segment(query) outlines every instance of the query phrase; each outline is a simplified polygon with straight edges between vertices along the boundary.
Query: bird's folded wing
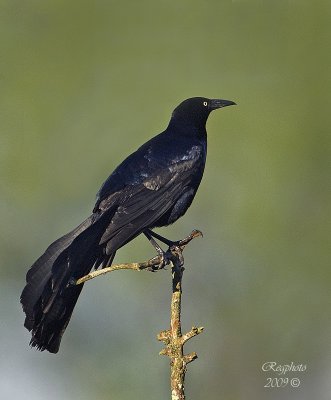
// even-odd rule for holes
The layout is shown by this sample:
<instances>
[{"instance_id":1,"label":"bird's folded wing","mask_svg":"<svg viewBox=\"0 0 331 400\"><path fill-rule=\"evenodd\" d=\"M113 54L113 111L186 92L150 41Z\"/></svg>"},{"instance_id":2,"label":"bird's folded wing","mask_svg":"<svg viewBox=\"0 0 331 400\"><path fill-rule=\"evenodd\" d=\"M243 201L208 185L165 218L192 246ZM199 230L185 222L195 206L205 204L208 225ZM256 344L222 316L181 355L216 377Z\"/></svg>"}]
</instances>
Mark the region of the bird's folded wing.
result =
<instances>
[{"instance_id":1,"label":"bird's folded wing","mask_svg":"<svg viewBox=\"0 0 331 400\"><path fill-rule=\"evenodd\" d=\"M190 162L186 169L183 165L178 165L178 171L167 169L161 170L149 177L139 184L127 186L125 190L121 192L120 196L112 195L110 199L106 199L99 205L104 209L109 207L112 203L116 201L118 205L117 209L110 223L101 238L100 245L107 242L107 254L116 250L143 231L147 227L153 226L153 224L173 206L186 188L186 184L190 181L190 176L195 173L195 169Z\"/></svg>"}]
</instances>

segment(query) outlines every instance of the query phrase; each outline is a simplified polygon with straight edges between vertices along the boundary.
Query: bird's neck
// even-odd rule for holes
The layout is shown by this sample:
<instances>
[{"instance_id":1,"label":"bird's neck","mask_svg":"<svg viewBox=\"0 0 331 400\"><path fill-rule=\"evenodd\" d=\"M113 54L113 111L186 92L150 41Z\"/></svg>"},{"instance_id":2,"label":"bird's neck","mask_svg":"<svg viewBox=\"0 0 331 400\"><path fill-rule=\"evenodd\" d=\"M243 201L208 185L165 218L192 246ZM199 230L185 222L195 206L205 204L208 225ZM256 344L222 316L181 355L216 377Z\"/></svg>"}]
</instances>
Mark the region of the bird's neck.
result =
<instances>
[{"instance_id":1,"label":"bird's neck","mask_svg":"<svg viewBox=\"0 0 331 400\"><path fill-rule=\"evenodd\" d=\"M168 132L172 132L176 135L185 136L191 136L202 138L206 137L207 132L206 131L206 126L205 121L188 121L184 119L172 118L169 123L167 130Z\"/></svg>"}]
</instances>

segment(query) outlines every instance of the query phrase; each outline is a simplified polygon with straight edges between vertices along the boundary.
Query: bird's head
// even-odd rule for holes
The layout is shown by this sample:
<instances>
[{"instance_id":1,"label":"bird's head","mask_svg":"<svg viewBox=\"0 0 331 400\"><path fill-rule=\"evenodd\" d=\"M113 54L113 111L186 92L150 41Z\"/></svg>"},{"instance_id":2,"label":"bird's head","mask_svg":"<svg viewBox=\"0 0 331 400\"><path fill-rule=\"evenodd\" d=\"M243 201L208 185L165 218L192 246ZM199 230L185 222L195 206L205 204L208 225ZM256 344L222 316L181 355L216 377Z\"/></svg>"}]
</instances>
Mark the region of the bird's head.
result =
<instances>
[{"instance_id":1,"label":"bird's head","mask_svg":"<svg viewBox=\"0 0 331 400\"><path fill-rule=\"evenodd\" d=\"M227 100L217 99L211 99L200 97L194 97L185 100L176 107L172 114L171 120L171 124L183 126L184 123L188 126L194 126L198 128L204 128L209 115L213 110L236 104L235 102Z\"/></svg>"}]
</instances>

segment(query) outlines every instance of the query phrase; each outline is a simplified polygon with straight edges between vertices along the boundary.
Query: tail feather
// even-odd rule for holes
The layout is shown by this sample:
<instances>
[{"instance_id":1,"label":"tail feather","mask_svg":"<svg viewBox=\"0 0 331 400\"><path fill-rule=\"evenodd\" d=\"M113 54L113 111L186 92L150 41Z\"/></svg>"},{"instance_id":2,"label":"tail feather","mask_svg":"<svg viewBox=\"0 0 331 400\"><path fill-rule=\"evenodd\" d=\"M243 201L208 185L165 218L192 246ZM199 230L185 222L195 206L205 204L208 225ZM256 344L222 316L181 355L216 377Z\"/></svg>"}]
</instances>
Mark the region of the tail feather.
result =
<instances>
[{"instance_id":1,"label":"tail feather","mask_svg":"<svg viewBox=\"0 0 331 400\"><path fill-rule=\"evenodd\" d=\"M31 345L41 350L47 350L53 353L58 351L62 336L68 324L74 308L84 284L78 286L70 285L71 280L75 280L88 273L94 265L102 265L114 256L106 255L103 247L98 244L109 220L106 216L97 219L94 214L75 229L50 245L45 252L32 266L26 276L27 283L21 295L21 302L26 316L24 325L32 334Z\"/></svg>"}]
</instances>

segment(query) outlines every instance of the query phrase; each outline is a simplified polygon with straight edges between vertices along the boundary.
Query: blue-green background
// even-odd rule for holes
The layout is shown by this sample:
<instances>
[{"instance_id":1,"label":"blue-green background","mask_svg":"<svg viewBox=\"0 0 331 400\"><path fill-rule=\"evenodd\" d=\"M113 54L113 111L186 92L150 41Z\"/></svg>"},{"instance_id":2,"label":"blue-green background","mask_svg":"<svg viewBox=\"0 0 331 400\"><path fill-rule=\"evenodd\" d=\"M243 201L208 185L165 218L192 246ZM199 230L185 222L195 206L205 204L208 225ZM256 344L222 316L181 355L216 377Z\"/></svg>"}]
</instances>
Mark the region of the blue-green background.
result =
<instances>
[{"instance_id":1,"label":"blue-green background","mask_svg":"<svg viewBox=\"0 0 331 400\"><path fill-rule=\"evenodd\" d=\"M329 1L280 0L149 1L101 1L2 0L0 4L0 121L0 172L1 186L0 209L0 297L1 319L0 364L0 398L5 399L49 400L169 399L169 361L157 355L162 347L154 337L169 325L170 271L152 274L123 271L92 281L85 286L65 335L58 355L38 352L28 346L29 334L23 327L23 314L18 300L27 269L51 242L80 223L90 213L98 187L119 162L141 144L166 126L172 109L183 99L194 95L235 100L239 106L212 113L207 125L209 145L207 165L203 181L194 203L183 219L159 232L171 238L181 238L197 227L204 232L204 239L195 241L186 251L186 270L184 278L183 321L186 330L194 324L205 326L205 332L186 346L188 351L197 351L200 358L189 366L186 382L188 399L252 400L263 399L329 399L331 367L330 350L330 128L331 6ZM266 379L278 375L261 372L261 365L267 361L307 364L307 371L286 376L299 377L302 383L299 388L265 389ZM153 255L153 250L144 238L139 238L118 253L117 261L141 261Z\"/></svg>"}]
</instances>

